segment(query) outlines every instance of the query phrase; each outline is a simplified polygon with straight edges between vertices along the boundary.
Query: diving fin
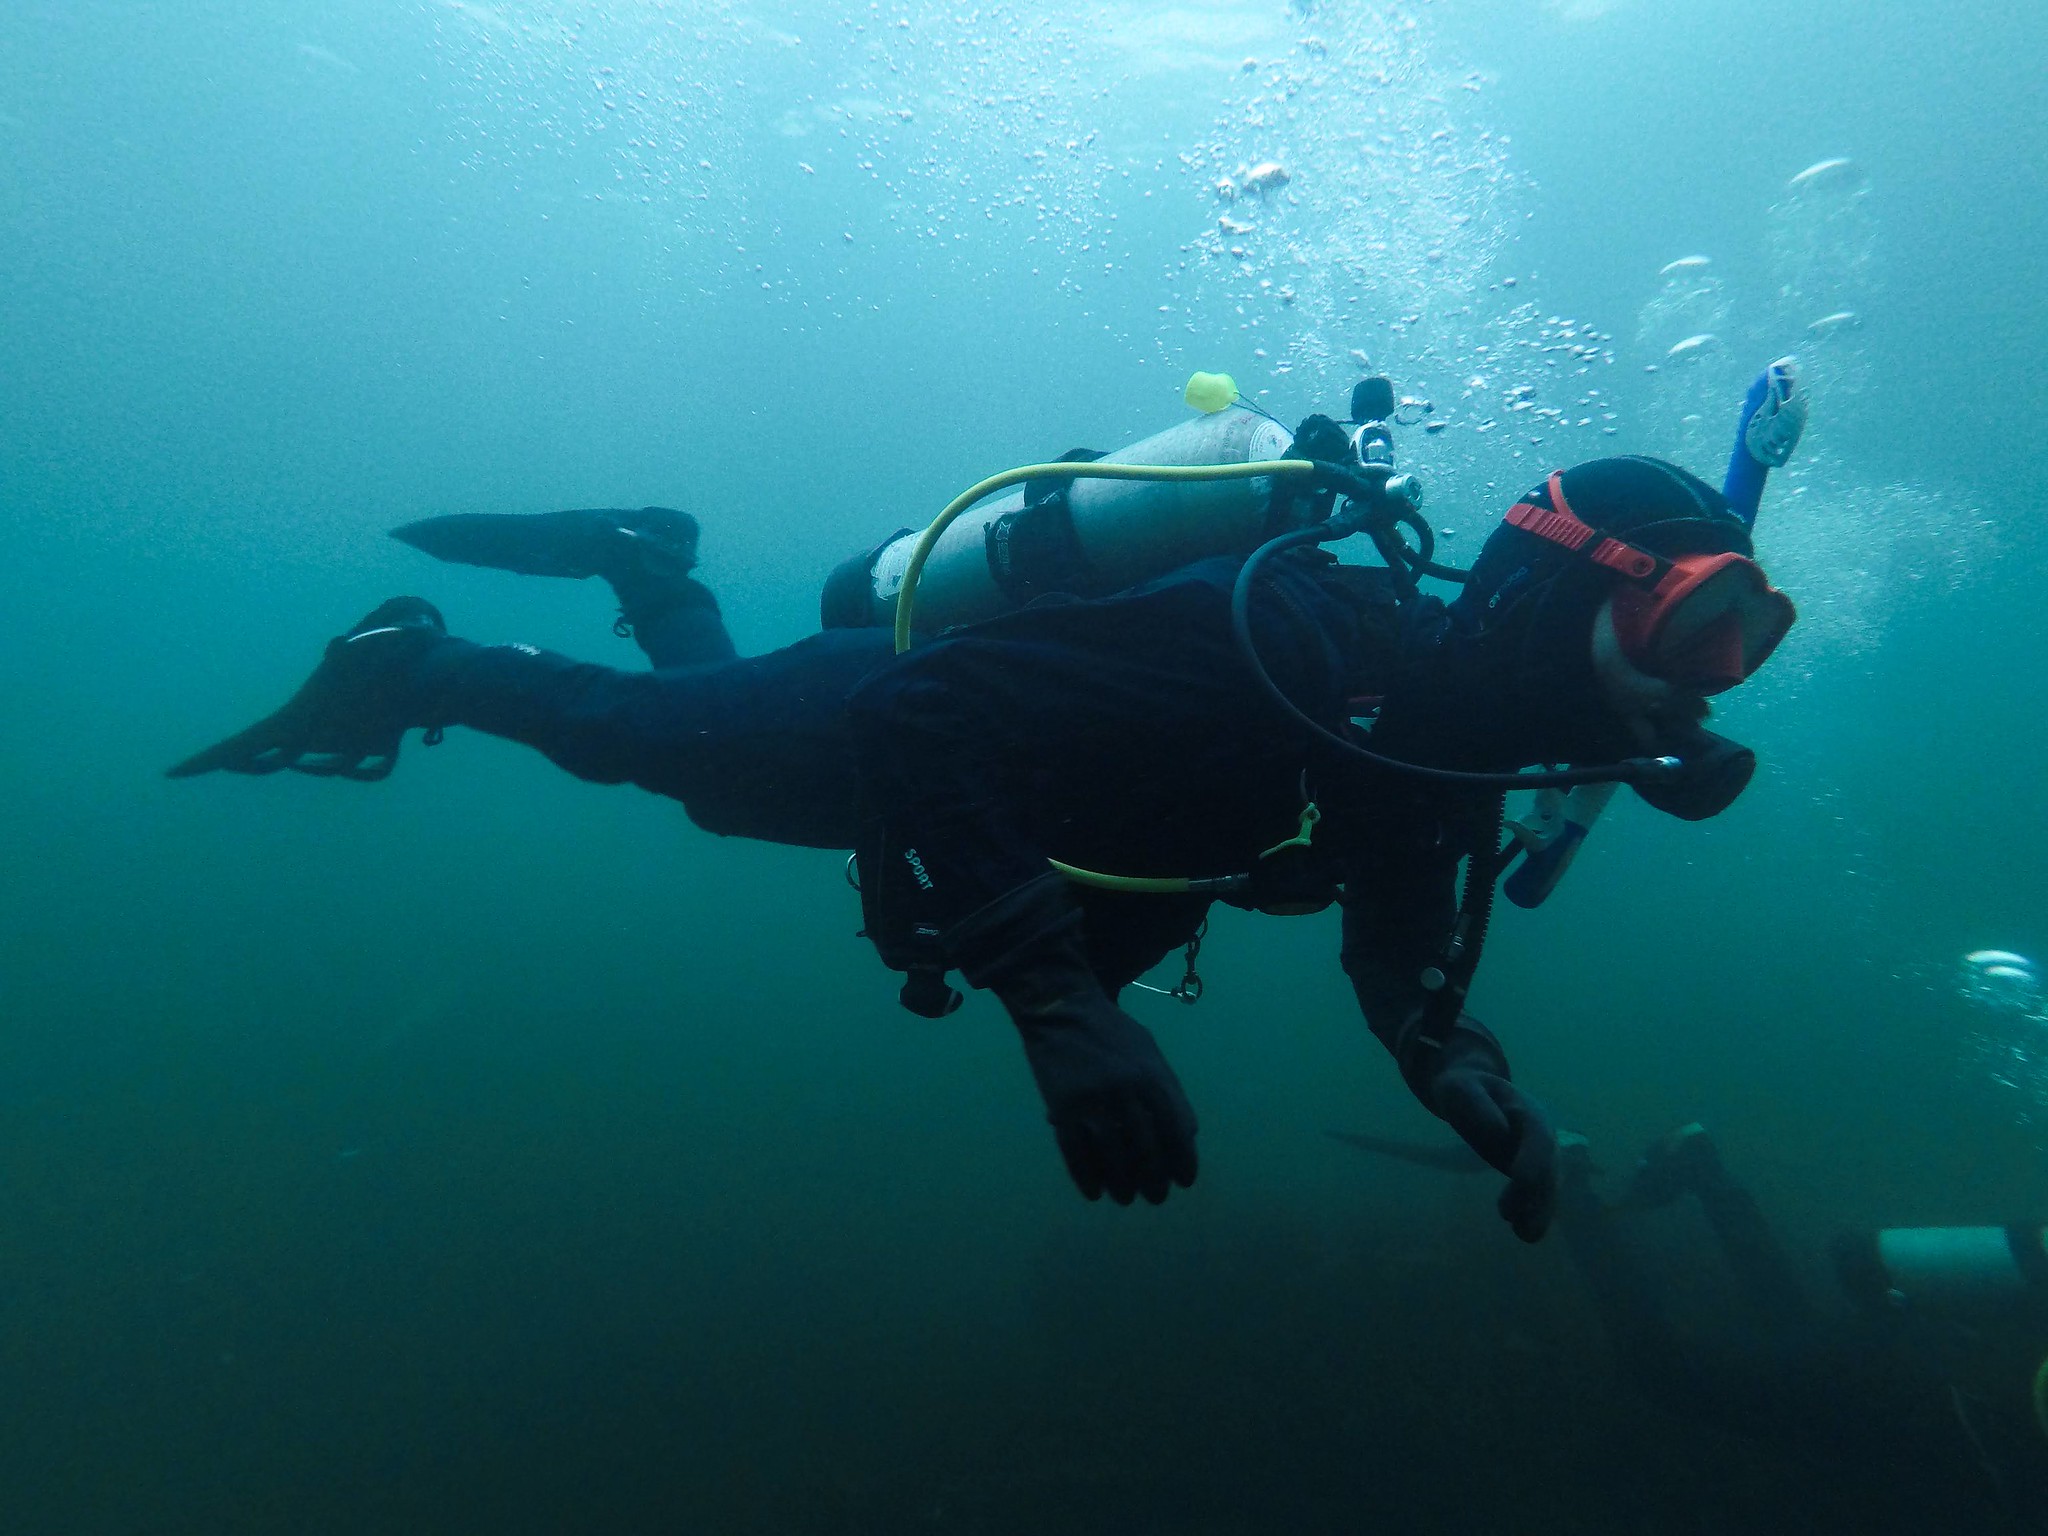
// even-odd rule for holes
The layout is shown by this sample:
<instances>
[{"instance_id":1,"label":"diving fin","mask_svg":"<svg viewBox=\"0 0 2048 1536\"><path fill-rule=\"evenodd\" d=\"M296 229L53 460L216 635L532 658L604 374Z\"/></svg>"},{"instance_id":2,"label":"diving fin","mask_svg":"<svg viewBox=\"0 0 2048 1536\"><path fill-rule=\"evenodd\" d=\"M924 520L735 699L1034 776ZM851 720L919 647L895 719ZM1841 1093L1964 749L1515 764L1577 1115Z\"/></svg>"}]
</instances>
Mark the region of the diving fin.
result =
<instances>
[{"instance_id":1,"label":"diving fin","mask_svg":"<svg viewBox=\"0 0 2048 1536\"><path fill-rule=\"evenodd\" d=\"M536 514L457 514L419 520L391 530L391 536L443 561L505 570L517 574L577 579L595 576L614 577L632 570L658 570L679 578L695 566L699 531L696 519L688 513L669 508L649 507L636 510L588 509Z\"/></svg>"},{"instance_id":2,"label":"diving fin","mask_svg":"<svg viewBox=\"0 0 2048 1536\"><path fill-rule=\"evenodd\" d=\"M188 778L220 770L261 776L287 769L315 776L377 781L394 769L405 730L424 723L418 678L420 659L447 636L440 612L422 598L402 597L386 601L328 645L320 665L284 706L262 720L165 770L169 778Z\"/></svg>"},{"instance_id":3,"label":"diving fin","mask_svg":"<svg viewBox=\"0 0 2048 1536\"><path fill-rule=\"evenodd\" d=\"M1372 1154L1412 1165L1450 1173L1474 1173L1486 1171L1487 1165L1480 1156L1462 1143L1420 1143L1333 1129L1326 1132L1331 1138Z\"/></svg>"}]
</instances>

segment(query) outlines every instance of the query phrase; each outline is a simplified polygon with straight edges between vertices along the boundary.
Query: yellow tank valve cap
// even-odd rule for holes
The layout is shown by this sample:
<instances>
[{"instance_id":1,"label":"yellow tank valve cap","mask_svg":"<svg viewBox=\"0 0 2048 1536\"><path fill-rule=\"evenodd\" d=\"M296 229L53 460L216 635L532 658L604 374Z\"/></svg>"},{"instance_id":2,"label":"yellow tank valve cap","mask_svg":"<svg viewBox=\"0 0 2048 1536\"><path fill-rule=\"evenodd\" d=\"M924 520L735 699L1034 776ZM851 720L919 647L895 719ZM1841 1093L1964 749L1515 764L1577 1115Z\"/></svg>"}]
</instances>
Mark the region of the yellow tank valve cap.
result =
<instances>
[{"instance_id":1,"label":"yellow tank valve cap","mask_svg":"<svg viewBox=\"0 0 2048 1536\"><path fill-rule=\"evenodd\" d=\"M1205 413L1212 414L1226 409L1238 400L1239 392L1233 378L1229 374L1197 371L1190 376L1184 392L1184 399L1188 405Z\"/></svg>"}]
</instances>

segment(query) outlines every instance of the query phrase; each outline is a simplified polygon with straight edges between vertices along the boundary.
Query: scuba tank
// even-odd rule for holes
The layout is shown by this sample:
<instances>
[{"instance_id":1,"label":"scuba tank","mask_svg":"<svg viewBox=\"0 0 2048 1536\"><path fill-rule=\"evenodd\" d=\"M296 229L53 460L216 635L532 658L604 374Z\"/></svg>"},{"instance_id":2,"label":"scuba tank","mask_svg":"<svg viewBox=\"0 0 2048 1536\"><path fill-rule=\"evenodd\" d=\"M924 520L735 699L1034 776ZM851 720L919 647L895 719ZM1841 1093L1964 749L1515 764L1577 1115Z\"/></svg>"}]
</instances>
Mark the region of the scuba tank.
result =
<instances>
[{"instance_id":1,"label":"scuba tank","mask_svg":"<svg viewBox=\"0 0 2048 1536\"><path fill-rule=\"evenodd\" d=\"M2048 1313L2048 1230L2036 1225L1999 1227L1898 1228L1842 1234L1830 1245L1836 1273L1847 1295L1864 1306L1890 1304L1956 1317L2015 1311Z\"/></svg>"},{"instance_id":2,"label":"scuba tank","mask_svg":"<svg viewBox=\"0 0 2048 1536\"><path fill-rule=\"evenodd\" d=\"M1286 524L1291 495L1269 476L1192 482L1117 480L1034 481L957 519L935 543L917 585L916 619L922 634L1011 611L1050 591L1086 597L1108 595L1207 556L1246 552ZM1244 464L1285 458L1293 436L1275 420L1235 404L1181 424L1103 456L1081 449L1062 460L1174 466ZM917 534L905 529L868 554L845 561L829 575L820 601L824 628L890 625Z\"/></svg>"}]
</instances>

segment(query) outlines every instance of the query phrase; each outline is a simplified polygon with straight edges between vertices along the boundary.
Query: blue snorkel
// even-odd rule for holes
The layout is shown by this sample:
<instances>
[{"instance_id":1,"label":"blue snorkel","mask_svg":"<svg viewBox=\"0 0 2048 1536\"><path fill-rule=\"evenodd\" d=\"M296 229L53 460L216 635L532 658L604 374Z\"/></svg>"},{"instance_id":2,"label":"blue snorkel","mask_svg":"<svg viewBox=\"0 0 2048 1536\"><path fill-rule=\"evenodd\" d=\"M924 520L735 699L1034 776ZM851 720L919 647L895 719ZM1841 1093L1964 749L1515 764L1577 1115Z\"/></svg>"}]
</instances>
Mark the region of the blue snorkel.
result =
<instances>
[{"instance_id":1,"label":"blue snorkel","mask_svg":"<svg viewBox=\"0 0 2048 1536\"><path fill-rule=\"evenodd\" d=\"M1808 397L1798 387L1796 359L1788 355L1773 362L1757 377L1746 394L1722 488L1724 497L1746 526L1754 526L1769 471L1787 464L1802 434L1808 415Z\"/></svg>"}]
</instances>

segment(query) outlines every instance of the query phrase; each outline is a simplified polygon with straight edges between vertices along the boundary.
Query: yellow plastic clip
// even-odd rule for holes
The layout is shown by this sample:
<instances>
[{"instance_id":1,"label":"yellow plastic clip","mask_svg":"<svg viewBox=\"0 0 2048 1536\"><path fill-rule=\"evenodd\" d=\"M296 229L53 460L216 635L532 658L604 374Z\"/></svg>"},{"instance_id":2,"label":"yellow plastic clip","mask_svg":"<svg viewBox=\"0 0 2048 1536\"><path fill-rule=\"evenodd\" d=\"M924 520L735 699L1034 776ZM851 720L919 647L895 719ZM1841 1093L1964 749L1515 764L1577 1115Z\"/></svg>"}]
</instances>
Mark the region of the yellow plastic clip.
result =
<instances>
[{"instance_id":1,"label":"yellow plastic clip","mask_svg":"<svg viewBox=\"0 0 2048 1536\"><path fill-rule=\"evenodd\" d=\"M1314 801L1306 803L1301 813L1299 826L1295 836L1263 851L1259 856L1262 860L1273 856L1287 849L1299 847L1304 848L1311 846L1313 829L1321 819L1321 812Z\"/></svg>"}]
</instances>

